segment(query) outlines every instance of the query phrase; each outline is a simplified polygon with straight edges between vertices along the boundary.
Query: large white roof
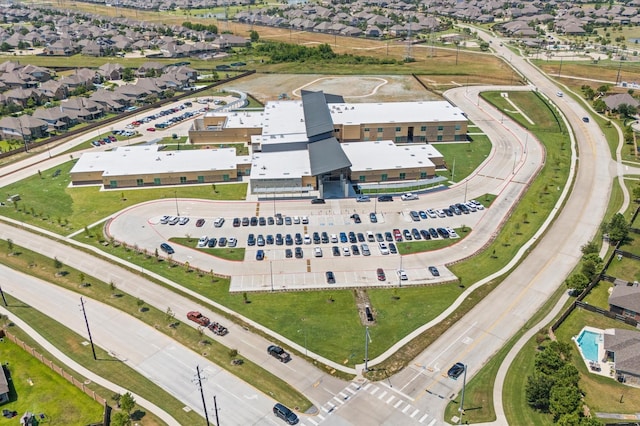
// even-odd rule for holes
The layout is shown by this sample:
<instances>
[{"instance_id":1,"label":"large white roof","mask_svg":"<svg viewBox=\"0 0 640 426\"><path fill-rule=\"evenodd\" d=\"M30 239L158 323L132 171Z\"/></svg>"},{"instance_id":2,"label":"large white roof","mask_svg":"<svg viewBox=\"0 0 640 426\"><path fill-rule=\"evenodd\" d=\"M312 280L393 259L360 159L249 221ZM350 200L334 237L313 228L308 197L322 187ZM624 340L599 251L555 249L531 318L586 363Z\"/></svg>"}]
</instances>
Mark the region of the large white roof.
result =
<instances>
[{"instance_id":1,"label":"large white roof","mask_svg":"<svg viewBox=\"0 0 640 426\"><path fill-rule=\"evenodd\" d=\"M311 176L311 171L308 150L291 150L293 151L275 152L265 152L255 153L252 158L251 179L268 179L299 178L302 176Z\"/></svg>"},{"instance_id":2,"label":"large white roof","mask_svg":"<svg viewBox=\"0 0 640 426\"><path fill-rule=\"evenodd\" d=\"M462 110L446 101L426 101L422 102L401 102L379 103L365 103L353 104L341 103L329 104L332 119L335 124L352 125L358 125L366 123L401 123L441 121L445 122L454 121L466 121L467 119Z\"/></svg>"},{"instance_id":3,"label":"large white roof","mask_svg":"<svg viewBox=\"0 0 640 426\"><path fill-rule=\"evenodd\" d=\"M103 171L103 177L128 175L157 174L202 171L229 170L235 170L237 162L235 148L208 149L173 151L157 151L157 145L151 146L138 146L120 147L112 151L106 152L84 153L72 169L70 173Z\"/></svg>"},{"instance_id":4,"label":"large white roof","mask_svg":"<svg viewBox=\"0 0 640 426\"><path fill-rule=\"evenodd\" d=\"M342 143L341 146L343 150L352 164L351 169L354 172L381 170L434 167L433 162L428 158L427 153L428 150L424 150L424 155L414 148L424 147L425 145L413 147L397 146L391 141L369 141L365 142Z\"/></svg>"}]
</instances>

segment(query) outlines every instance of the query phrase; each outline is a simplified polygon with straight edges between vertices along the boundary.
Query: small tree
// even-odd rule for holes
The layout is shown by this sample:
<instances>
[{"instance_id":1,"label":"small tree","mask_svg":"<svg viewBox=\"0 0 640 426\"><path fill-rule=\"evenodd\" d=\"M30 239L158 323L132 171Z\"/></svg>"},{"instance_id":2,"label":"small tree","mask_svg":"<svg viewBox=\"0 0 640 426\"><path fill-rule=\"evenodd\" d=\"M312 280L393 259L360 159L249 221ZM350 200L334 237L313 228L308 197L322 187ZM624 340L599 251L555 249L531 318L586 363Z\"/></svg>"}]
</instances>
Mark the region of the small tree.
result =
<instances>
[{"instance_id":1,"label":"small tree","mask_svg":"<svg viewBox=\"0 0 640 426\"><path fill-rule=\"evenodd\" d=\"M123 411L126 412L129 417L133 409L135 405L135 400L131 393L127 391L120 399L120 404Z\"/></svg>"},{"instance_id":2,"label":"small tree","mask_svg":"<svg viewBox=\"0 0 640 426\"><path fill-rule=\"evenodd\" d=\"M12 240L13 239L7 239L7 246L10 253L11 254L13 254L14 244Z\"/></svg>"},{"instance_id":3,"label":"small tree","mask_svg":"<svg viewBox=\"0 0 640 426\"><path fill-rule=\"evenodd\" d=\"M589 279L585 275L580 273L573 274L565 280L565 285L570 289L574 289L577 293L581 293L589 284Z\"/></svg>"},{"instance_id":4,"label":"small tree","mask_svg":"<svg viewBox=\"0 0 640 426\"><path fill-rule=\"evenodd\" d=\"M137 298L136 303L138 307L139 311L141 311L142 312L145 301L143 299L139 298Z\"/></svg>"},{"instance_id":5,"label":"small tree","mask_svg":"<svg viewBox=\"0 0 640 426\"><path fill-rule=\"evenodd\" d=\"M109 284L109 287L113 295L116 292L117 288L117 287L114 281L112 279Z\"/></svg>"},{"instance_id":6,"label":"small tree","mask_svg":"<svg viewBox=\"0 0 640 426\"><path fill-rule=\"evenodd\" d=\"M85 275L82 271L81 273L80 271L79 276L80 285L84 285L85 281Z\"/></svg>"},{"instance_id":7,"label":"small tree","mask_svg":"<svg viewBox=\"0 0 640 426\"><path fill-rule=\"evenodd\" d=\"M114 426L128 426L131 424L130 415L127 414L123 412L115 412L111 418L111 425Z\"/></svg>"},{"instance_id":8,"label":"small tree","mask_svg":"<svg viewBox=\"0 0 640 426\"><path fill-rule=\"evenodd\" d=\"M172 308L168 307L165 314L166 314L166 319L169 321L175 318L175 313L170 309Z\"/></svg>"}]
</instances>

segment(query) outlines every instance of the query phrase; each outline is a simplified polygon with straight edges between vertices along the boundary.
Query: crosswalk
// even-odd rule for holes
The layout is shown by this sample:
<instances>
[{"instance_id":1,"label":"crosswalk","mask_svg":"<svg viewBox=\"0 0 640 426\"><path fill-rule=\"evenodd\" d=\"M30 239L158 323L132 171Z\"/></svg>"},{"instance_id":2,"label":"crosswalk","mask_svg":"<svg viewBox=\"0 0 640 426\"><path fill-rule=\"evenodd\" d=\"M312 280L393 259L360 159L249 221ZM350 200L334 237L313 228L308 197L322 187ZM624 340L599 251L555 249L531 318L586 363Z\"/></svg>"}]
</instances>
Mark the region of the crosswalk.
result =
<instances>
[{"instance_id":1,"label":"crosswalk","mask_svg":"<svg viewBox=\"0 0 640 426\"><path fill-rule=\"evenodd\" d=\"M351 400L356 395L360 393L364 393L381 401L416 424L428 426L435 426L441 423L434 417L411 404L407 397L396 392L386 386L369 382L362 384L354 382L350 382L346 387L334 395L321 406L319 414L315 416L301 419L300 426L317 426L328 420L333 413Z\"/></svg>"}]
</instances>

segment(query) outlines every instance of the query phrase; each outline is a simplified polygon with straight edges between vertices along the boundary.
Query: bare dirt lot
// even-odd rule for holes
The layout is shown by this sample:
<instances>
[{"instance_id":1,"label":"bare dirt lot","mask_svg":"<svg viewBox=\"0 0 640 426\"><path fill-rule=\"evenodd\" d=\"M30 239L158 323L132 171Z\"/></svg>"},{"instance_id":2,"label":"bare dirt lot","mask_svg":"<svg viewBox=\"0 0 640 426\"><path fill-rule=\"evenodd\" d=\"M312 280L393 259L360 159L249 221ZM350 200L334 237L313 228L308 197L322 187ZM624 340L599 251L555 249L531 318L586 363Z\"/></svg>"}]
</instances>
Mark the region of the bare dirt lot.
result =
<instances>
[{"instance_id":1,"label":"bare dirt lot","mask_svg":"<svg viewBox=\"0 0 640 426\"><path fill-rule=\"evenodd\" d=\"M343 96L345 101L354 103L369 102L414 101L441 99L436 95L427 91L412 76L325 76L317 74L289 74L285 75L265 74L254 74L254 75L231 83L222 87L246 92L261 102L278 99L281 94L285 94L292 99L299 99L301 90L322 91L329 93Z\"/></svg>"}]
</instances>

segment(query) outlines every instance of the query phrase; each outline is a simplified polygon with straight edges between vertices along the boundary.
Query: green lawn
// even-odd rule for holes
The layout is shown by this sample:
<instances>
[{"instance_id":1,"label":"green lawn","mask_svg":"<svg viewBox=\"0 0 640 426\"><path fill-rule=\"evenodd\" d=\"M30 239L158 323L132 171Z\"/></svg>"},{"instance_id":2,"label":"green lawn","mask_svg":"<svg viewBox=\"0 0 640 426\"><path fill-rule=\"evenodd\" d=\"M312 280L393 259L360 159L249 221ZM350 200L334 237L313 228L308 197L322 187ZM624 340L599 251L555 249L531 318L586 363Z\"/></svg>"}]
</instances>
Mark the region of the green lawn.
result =
<instances>
[{"instance_id":1,"label":"green lawn","mask_svg":"<svg viewBox=\"0 0 640 426\"><path fill-rule=\"evenodd\" d=\"M70 178L69 172L74 164L73 160L52 169L41 171L41 176L35 175L3 188L6 194L19 194L21 198L17 205L0 208L0 214L27 223L61 234L65 234L82 229L86 226L101 220L122 209L142 202L159 199L188 198L215 199L230 199L237 200L244 199L246 194L246 184L215 184L215 193L211 185L196 185L102 191L96 186L69 188ZM54 173L58 168L61 172L59 176L53 177Z\"/></svg>"},{"instance_id":2,"label":"green lawn","mask_svg":"<svg viewBox=\"0 0 640 426\"><path fill-rule=\"evenodd\" d=\"M245 358L243 365L233 366L230 362L229 348L215 340L203 338L196 329L179 325L187 318L173 318L164 310L151 307L140 300L120 291L116 286L102 282L65 265L56 270L53 260L21 247L13 246L13 256L9 256L8 244L4 243L0 245L0 258L3 263L15 269L48 281L91 299L99 300L136 318L154 327L183 345L199 353L203 356L261 391L290 406L301 407L303 411L310 407L311 403L282 379L273 375ZM93 361L90 349L81 343L84 339L24 303L11 302L9 298L9 309L28 323L48 340L56 343L59 349L78 362L101 376L120 384L141 395L170 412L183 424L193 424L186 421L196 413L183 413L181 403L157 388L153 383L120 362L97 362ZM207 282L209 286L216 285L219 279L210 275L202 275L201 279ZM113 359L104 351L99 350L98 359ZM186 272L183 268L169 268L174 269L182 269L184 275L197 275L197 272ZM178 327L167 326L177 320ZM80 282L90 283L90 286L79 286ZM55 274L61 270L66 274ZM39 266L34 269L31 265Z\"/></svg>"},{"instance_id":3,"label":"green lawn","mask_svg":"<svg viewBox=\"0 0 640 426\"><path fill-rule=\"evenodd\" d=\"M5 364L11 378L10 385L10 402L1 406L2 409L17 411L20 416L28 411L36 414L44 413L50 424L70 425L75 424L86 424L102 422L103 407L65 379L53 371L31 355L5 337L0 343L1 363ZM4 423L18 424L19 417L8 422L5 418ZM111 395L101 395L107 398Z\"/></svg>"},{"instance_id":4,"label":"green lawn","mask_svg":"<svg viewBox=\"0 0 640 426\"><path fill-rule=\"evenodd\" d=\"M471 142L462 144L458 143L437 143L433 146L443 155L446 160L448 169L444 174L454 182L461 182L471 174L488 156L491 150L492 144L488 137L482 134L469 136L472 140ZM441 175L444 173L440 172L437 174ZM468 131L472 132L473 128Z\"/></svg>"}]
</instances>

